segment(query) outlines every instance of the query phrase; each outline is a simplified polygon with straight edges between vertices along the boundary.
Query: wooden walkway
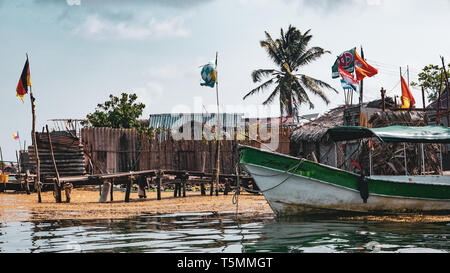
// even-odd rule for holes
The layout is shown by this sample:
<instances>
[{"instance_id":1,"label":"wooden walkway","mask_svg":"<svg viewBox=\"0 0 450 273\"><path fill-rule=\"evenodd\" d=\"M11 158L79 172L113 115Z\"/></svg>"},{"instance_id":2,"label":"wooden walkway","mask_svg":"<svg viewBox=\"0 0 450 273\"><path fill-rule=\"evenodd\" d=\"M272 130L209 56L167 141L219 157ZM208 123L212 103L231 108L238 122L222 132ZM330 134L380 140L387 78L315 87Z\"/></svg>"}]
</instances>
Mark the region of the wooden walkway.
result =
<instances>
[{"instance_id":1,"label":"wooden walkway","mask_svg":"<svg viewBox=\"0 0 450 273\"><path fill-rule=\"evenodd\" d=\"M70 192L72 188L86 186L100 186L100 194L106 195L102 191L109 189L110 200L113 200L114 185L123 185L126 189L125 202L129 202L131 189L133 185L138 185L139 198L146 198L146 189L152 188L156 188L157 194L157 199L161 200L161 193L163 186L170 185L174 187L174 197L186 197L186 184L199 185L201 190L201 195L206 195L205 183L210 185L210 195L214 195L214 188L216 188L216 195L218 195L218 185L215 185L215 173L208 173L196 171L162 170L144 170L140 171L121 172L109 174L101 174L59 177L59 184L57 178L53 177L48 177L42 179L40 188L36 187L34 181L36 177L34 174L11 174L18 180L14 182L0 183L0 193L6 190L25 191L28 193L37 192L40 200L40 191L51 190L55 191L56 202L62 202L62 197L61 192L64 190L66 194L66 202L70 202ZM252 178L246 175L226 174L220 174L219 179L219 184L223 189L223 194L225 195L238 185L245 187L252 185L252 189L256 187Z\"/></svg>"}]
</instances>

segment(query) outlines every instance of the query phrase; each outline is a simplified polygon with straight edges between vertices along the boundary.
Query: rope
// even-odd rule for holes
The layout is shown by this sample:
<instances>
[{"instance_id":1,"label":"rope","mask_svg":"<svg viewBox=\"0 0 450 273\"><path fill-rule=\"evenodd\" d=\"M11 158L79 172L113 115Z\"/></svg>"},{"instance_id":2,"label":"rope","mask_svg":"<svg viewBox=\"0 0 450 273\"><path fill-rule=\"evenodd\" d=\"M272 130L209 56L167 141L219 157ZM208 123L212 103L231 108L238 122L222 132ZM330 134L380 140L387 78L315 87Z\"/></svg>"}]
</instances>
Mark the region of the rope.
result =
<instances>
[{"instance_id":1,"label":"rope","mask_svg":"<svg viewBox=\"0 0 450 273\"><path fill-rule=\"evenodd\" d=\"M303 162L304 161L300 159L299 163L282 173L276 174L279 175L280 175L288 173L289 175L282 181L276 185L264 190L255 190L243 187L245 190L254 193L263 193L273 189L281 185L294 175L295 174L290 171L295 171ZM259 175L260 176L267 177L272 177L276 175ZM252 175L254 175L259 176L257 175L259 174L253 174L249 172Z\"/></svg>"}]
</instances>

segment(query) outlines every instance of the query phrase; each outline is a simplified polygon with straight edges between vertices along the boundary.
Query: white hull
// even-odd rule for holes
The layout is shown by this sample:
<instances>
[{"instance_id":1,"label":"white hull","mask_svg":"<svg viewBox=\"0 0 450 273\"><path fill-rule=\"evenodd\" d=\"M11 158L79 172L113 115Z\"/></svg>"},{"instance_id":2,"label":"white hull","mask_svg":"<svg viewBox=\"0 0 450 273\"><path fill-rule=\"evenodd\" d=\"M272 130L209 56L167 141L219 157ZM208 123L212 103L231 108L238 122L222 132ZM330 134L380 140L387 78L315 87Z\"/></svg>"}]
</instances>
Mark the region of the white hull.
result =
<instances>
[{"instance_id":1,"label":"white hull","mask_svg":"<svg viewBox=\"0 0 450 273\"><path fill-rule=\"evenodd\" d=\"M313 179L303 176L269 168L246 163L242 163L252 176L255 182L265 197L274 212L278 215L290 215L308 213L326 212L332 210L356 212L380 212L431 211L450 211L450 202L441 200L398 197L385 196L372 194L368 198L367 203L364 203L358 191L329 183Z\"/></svg>"}]
</instances>

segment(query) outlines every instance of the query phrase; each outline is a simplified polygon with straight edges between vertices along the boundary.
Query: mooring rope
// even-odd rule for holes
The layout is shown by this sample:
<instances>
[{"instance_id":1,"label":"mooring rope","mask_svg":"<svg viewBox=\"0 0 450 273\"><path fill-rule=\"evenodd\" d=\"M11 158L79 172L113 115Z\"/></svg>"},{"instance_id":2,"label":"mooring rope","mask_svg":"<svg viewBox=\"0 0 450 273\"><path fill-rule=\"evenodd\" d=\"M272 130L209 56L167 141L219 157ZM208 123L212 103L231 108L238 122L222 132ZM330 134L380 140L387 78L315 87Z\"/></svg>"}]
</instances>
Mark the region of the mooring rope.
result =
<instances>
[{"instance_id":1,"label":"mooring rope","mask_svg":"<svg viewBox=\"0 0 450 273\"><path fill-rule=\"evenodd\" d=\"M255 190L243 187L245 190L254 193L263 193L273 189L281 185L294 175L295 174L291 172L296 170L303 162L303 161L301 158L298 163L284 172L276 175L265 175L257 174L249 172L252 175L267 177L272 177L280 175L288 174L288 176L279 183L267 189L261 190Z\"/></svg>"}]
</instances>

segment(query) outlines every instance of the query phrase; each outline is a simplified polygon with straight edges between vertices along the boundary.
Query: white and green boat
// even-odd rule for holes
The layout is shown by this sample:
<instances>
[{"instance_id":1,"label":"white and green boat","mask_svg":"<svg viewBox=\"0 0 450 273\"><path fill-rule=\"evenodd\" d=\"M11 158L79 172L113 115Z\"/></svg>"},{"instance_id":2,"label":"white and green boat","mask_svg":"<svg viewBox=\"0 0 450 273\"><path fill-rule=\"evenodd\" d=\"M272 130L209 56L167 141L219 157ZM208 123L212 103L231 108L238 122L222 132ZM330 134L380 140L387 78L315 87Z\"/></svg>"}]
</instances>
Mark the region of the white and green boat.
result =
<instances>
[{"instance_id":1,"label":"white and green boat","mask_svg":"<svg viewBox=\"0 0 450 273\"><path fill-rule=\"evenodd\" d=\"M247 146L240 146L240 163L250 174L270 205L273 211L278 215L291 215L307 213L330 212L441 212L450 212L450 175L445 175L363 176L330 166L286 155ZM417 127L395 126L380 128L368 128L356 126L331 127L326 133L333 141L345 141L371 137L375 137L384 142L446 143L450 143L450 128L434 126Z\"/></svg>"}]
</instances>

